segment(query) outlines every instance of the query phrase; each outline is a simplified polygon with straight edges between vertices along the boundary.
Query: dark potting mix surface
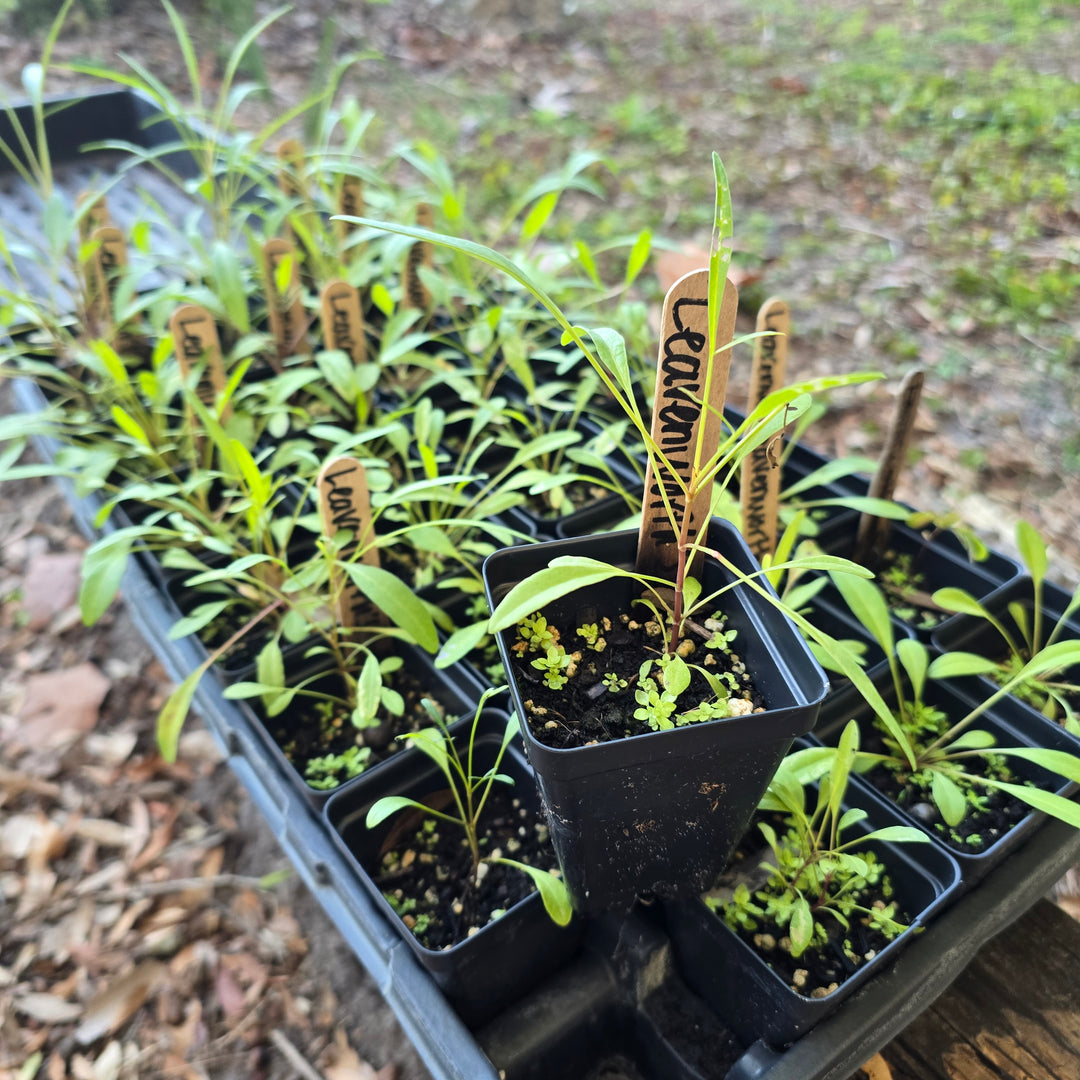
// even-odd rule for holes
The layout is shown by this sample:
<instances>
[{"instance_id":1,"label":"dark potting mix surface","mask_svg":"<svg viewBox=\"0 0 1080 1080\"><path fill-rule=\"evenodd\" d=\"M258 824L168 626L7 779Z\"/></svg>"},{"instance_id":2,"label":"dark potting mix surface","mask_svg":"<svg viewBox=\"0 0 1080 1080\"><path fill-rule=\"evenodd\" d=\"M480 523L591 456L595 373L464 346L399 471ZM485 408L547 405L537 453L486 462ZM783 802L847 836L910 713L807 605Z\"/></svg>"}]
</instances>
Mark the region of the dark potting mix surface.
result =
<instances>
[{"instance_id":1,"label":"dark potting mix surface","mask_svg":"<svg viewBox=\"0 0 1080 1080\"><path fill-rule=\"evenodd\" d=\"M367 867L377 885L423 946L433 950L448 948L466 939L534 891L530 878L519 870L499 864L481 864L478 885L464 831L448 822L425 816L418 809L401 812L381 846L381 865ZM546 828L535 813L518 798L512 787L495 783L484 807L480 832L481 856L501 855L548 871L557 865L548 840ZM455 813L449 790L426 797L423 802L444 812Z\"/></svg>"},{"instance_id":2,"label":"dark potting mix surface","mask_svg":"<svg viewBox=\"0 0 1080 1080\"><path fill-rule=\"evenodd\" d=\"M933 590L919 570L917 556L887 551L881 559L881 565L876 575L876 582L882 588L890 611L894 617L917 630L930 631L951 615L933 603L931 596Z\"/></svg>"},{"instance_id":3,"label":"dark potting mix surface","mask_svg":"<svg viewBox=\"0 0 1080 1080\"><path fill-rule=\"evenodd\" d=\"M881 931L867 924L864 917L853 913L846 928L828 914L820 921L827 933L826 943L812 945L797 957L791 956L788 930L766 915L754 916L755 929L740 927L734 931L799 995L815 998L822 997L834 990L892 942ZM768 875L761 864L774 860L770 850L760 845L760 834L755 826L748 831L719 882L725 884L744 878L759 907L765 903L756 896L764 887ZM862 907L887 906L895 900L887 866L879 882L851 895ZM898 909L894 915L895 921L907 926L917 914ZM780 837L786 829L779 814L772 823ZM718 920L723 918L722 907L714 911ZM855 959L844 953L845 941Z\"/></svg>"},{"instance_id":4,"label":"dark potting mix surface","mask_svg":"<svg viewBox=\"0 0 1080 1080\"><path fill-rule=\"evenodd\" d=\"M909 781L905 783L900 775L879 766L863 777L886 797L934 832L940 840L955 851L966 854L979 854L988 849L1031 812L1028 806L1004 791L978 787L979 807L969 806L964 817L957 826L947 826L930 797L930 792ZM1003 758L989 765L981 757L965 759L964 770L973 775L990 775L1011 782L1022 782L1010 773ZM880 733L875 727L869 730L861 724L863 748L872 753L888 752Z\"/></svg>"},{"instance_id":5,"label":"dark potting mix surface","mask_svg":"<svg viewBox=\"0 0 1080 1080\"><path fill-rule=\"evenodd\" d=\"M331 790L352 777L342 769L311 767L314 761L344 754L359 745L361 749L359 769L354 776L404 748L396 736L431 726L431 720L422 705L423 698L433 699L441 714L445 712L444 706L433 697L431 687L404 666L383 676L384 684L401 695L405 709L401 716L393 715L381 706L377 715L378 726L358 730L352 725L348 708L341 702L325 702L297 695L282 714L269 718L257 704L257 710L266 729L299 773L320 790ZM328 673L326 677L329 686L314 684L314 688L334 695L342 690L338 677Z\"/></svg>"},{"instance_id":6,"label":"dark potting mix surface","mask_svg":"<svg viewBox=\"0 0 1080 1080\"><path fill-rule=\"evenodd\" d=\"M563 672L569 678L558 690L545 684L544 673L532 664L544 652L529 651L526 641L516 642L514 664L531 730L539 742L555 748L571 748L652 732L647 720L634 717L640 706L635 695L642 663L662 656L663 638L649 611L643 607L639 612L607 615L593 611L578 612L578 628L548 627L558 644L575 659ZM705 667L718 676L730 677L738 688L730 693L731 714L761 710L765 706L740 658L737 638L725 648L707 648L705 642L716 636L719 624L708 618L679 643L679 651L691 668L691 685L678 697L680 714L716 697L706 678L694 665ZM592 643L577 631L590 623L597 631ZM658 673L655 666L649 676L655 680Z\"/></svg>"}]
</instances>

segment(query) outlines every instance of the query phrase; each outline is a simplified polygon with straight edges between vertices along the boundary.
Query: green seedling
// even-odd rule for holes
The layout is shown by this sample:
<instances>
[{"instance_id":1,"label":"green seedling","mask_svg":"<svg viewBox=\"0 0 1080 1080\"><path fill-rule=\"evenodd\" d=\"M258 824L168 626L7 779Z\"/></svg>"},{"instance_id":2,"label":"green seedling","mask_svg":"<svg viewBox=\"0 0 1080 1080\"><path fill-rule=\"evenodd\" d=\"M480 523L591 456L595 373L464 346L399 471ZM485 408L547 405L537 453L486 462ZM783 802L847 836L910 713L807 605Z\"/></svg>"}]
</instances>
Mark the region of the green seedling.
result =
<instances>
[{"instance_id":1,"label":"green seedling","mask_svg":"<svg viewBox=\"0 0 1080 1080\"><path fill-rule=\"evenodd\" d=\"M476 737L482 709L495 690L490 690L483 695L475 713L462 757L444 719L426 698L424 703L434 727L398 737L421 751L435 763L446 779L453 804L453 811L445 812L404 796L388 796L380 799L367 811L366 824L370 830L401 810L412 808L427 816L458 827L462 830L471 855L474 882L479 883L478 873L483 863L497 863L510 866L528 875L539 892L547 913L557 925L567 926L572 916L572 910L565 886L560 879L550 873L514 860L482 854L481 846L483 810L494 783L513 784L513 779L498 772L506 750L518 729L516 714L510 717L493 765L482 774L477 774L474 765Z\"/></svg>"}]
</instances>

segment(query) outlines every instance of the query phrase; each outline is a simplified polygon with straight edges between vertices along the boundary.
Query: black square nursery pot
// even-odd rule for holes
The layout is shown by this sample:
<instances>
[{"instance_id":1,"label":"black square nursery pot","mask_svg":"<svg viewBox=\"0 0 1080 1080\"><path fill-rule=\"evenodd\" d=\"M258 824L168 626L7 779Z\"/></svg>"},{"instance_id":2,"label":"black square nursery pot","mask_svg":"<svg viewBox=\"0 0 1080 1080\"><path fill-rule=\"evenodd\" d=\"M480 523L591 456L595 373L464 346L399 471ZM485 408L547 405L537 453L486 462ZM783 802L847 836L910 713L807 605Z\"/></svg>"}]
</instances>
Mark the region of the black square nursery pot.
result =
<instances>
[{"instance_id":1,"label":"black square nursery pot","mask_svg":"<svg viewBox=\"0 0 1080 1080\"><path fill-rule=\"evenodd\" d=\"M942 651L962 651L971 652L996 662L1002 660L1008 653L1008 646L996 628L984 619L971 615L959 615L933 635L933 644ZM1025 577L1012 581L983 604L987 611L1000 621L1016 642L1023 642L1023 636L1010 609L1014 605L1025 613L1030 627L1032 622L1034 606L1034 593L1032 579ZM1061 620L1071 600L1071 593L1051 583L1042 582L1043 640ZM996 692L1000 685L985 676L973 676L955 681L970 696L985 697ZM1054 641L1080 640L1080 611L1066 620ZM1080 685L1080 664L1063 671L1060 678L1074 685ZM1009 700L1018 708L1042 717L1034 705L1024 701L1013 694ZM1066 726L1058 720L1048 720L1076 740L1080 741L1080 731ZM1080 699L1073 704L1080 715Z\"/></svg>"},{"instance_id":2,"label":"black square nursery pot","mask_svg":"<svg viewBox=\"0 0 1080 1080\"><path fill-rule=\"evenodd\" d=\"M392 817L370 831L364 823L370 806L384 796L404 795L419 800L446 787L446 778L431 760L413 747L383 765L368 783L344 788L332 796L324 809L333 839L384 916L400 931L408 946L467 1025L473 1028L486 1022L565 964L577 952L584 928L579 918L561 928L549 918L538 892L533 892L470 937L444 950L426 949L404 925L372 877L379 864L380 848L395 823ZM475 744L475 773L492 766L509 717L499 709L485 709L480 717ZM502 759L501 772L515 780L511 793L534 812L538 807L531 769L513 742ZM463 757L468 730L462 728L456 740Z\"/></svg>"},{"instance_id":3,"label":"black square nursery pot","mask_svg":"<svg viewBox=\"0 0 1080 1080\"><path fill-rule=\"evenodd\" d=\"M939 815L919 816L914 807L898 805L881 786L886 782L883 769L869 771L860 778L874 797L896 810L905 823L920 828L953 857L960 868L963 889L968 890L1029 839L1043 825L1046 815L1022 804L1015 807L1016 821L981 850L967 850L946 840ZM1043 748L1075 754L1074 738L1017 700L1005 696L974 721L969 727L989 731L999 747ZM814 738L827 745L835 745L845 724L852 718L859 724L861 749L872 749L876 735L873 709L856 694L831 695L824 707ZM970 696L963 685L951 680L927 681L923 700L946 713L952 724L968 714L986 695ZM1079 785L1024 759L1009 757L1008 762L1017 783L1027 783L1065 798L1073 796ZM894 707L897 695L888 670L877 670L872 677L887 706Z\"/></svg>"},{"instance_id":4,"label":"black square nursery pot","mask_svg":"<svg viewBox=\"0 0 1080 1080\"><path fill-rule=\"evenodd\" d=\"M945 587L961 587L984 604L1010 582L1021 576L1022 568L1019 563L999 552L991 551L983 561L974 561L953 533L942 532L929 538L900 522L891 522L885 549L898 555L910 557L913 570L923 577L921 592L928 594ZM824 528L818 538L819 546L828 553L849 558L854 550L859 517L851 516L835 521ZM962 616L942 613L934 626L921 625L893 615L894 620L921 640L928 643L934 633L941 633Z\"/></svg>"},{"instance_id":5,"label":"black square nursery pot","mask_svg":"<svg viewBox=\"0 0 1080 1080\"><path fill-rule=\"evenodd\" d=\"M737 649L767 707L764 711L570 749L551 749L537 740L527 726L523 691L512 674L512 631L500 632L498 640L530 762L535 770L555 850L576 910L587 913L629 909L640 894L671 898L696 896L709 885L726 862L793 739L811 729L828 688L827 678L794 626L778 609L744 585L735 585L718 602L737 634ZM629 531L496 551L484 563L485 588L492 608L512 586L560 555L588 555L617 565L633 566L639 532ZM628 579L616 579L578 591L543 609L551 622L567 621L585 603L616 613L629 610L636 589ZM742 538L729 523L713 519L707 541L745 575L760 569ZM703 578L706 595L736 579L718 563L709 559Z\"/></svg>"},{"instance_id":6,"label":"black square nursery pot","mask_svg":"<svg viewBox=\"0 0 1080 1080\"><path fill-rule=\"evenodd\" d=\"M872 851L882 861L894 886L894 897L910 920L908 928L868 961L861 964L833 991L817 998L802 995L790 986L762 955L723 922L699 897L689 902L665 904L665 914L680 974L722 1017L737 1037L748 1043L760 1038L778 1047L792 1042L832 1013L867 982L891 966L897 954L956 893L960 878L958 865L946 852L929 843L884 843L874 840L858 850ZM869 816L853 826L853 833L865 834L877 829L906 823L903 816L883 801L852 786L845 808L857 805L867 810Z\"/></svg>"}]
</instances>

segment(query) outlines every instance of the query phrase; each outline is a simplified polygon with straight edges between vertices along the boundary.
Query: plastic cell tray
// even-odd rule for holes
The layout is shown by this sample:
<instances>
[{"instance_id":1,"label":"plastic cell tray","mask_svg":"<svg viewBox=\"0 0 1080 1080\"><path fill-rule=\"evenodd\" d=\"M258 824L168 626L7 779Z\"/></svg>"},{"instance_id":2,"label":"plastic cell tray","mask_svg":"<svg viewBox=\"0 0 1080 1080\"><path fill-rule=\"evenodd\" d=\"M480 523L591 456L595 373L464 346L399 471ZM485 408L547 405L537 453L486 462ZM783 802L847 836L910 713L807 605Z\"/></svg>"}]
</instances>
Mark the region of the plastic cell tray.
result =
<instances>
[{"instance_id":1,"label":"plastic cell tray","mask_svg":"<svg viewBox=\"0 0 1080 1080\"><path fill-rule=\"evenodd\" d=\"M1080 832L1051 820L931 924L882 975L870 981L837 1012L785 1049L736 1043L717 1016L681 984L659 910L639 907L625 919L606 917L590 921L580 953L546 981L475 1032L466 1027L354 875L354 870L331 834L329 821L289 782L246 713L224 697L218 679L203 678L194 704L300 877L324 907L339 933L374 979L436 1080L523 1080L554 1075L572 1080L616 1074L655 1080L843 1080L933 1002L990 938L1029 908L1080 856ZM154 108L127 91L110 91L50 115L49 136L60 187L72 197L94 176L116 169L119 155L79 154L85 142L120 138L142 145L161 145L174 137L163 125L146 126ZM202 654L194 641L171 641L167 635L175 615L141 560L130 559L121 585L131 616L172 677L179 681L199 663ZM150 168L141 166L123 174L108 194L113 217L121 227L139 213L143 189L161 201L183 199ZM0 220L36 221L40 207L11 173L0 173ZM100 501L76 496L70 483L62 483L80 528L89 538L102 533L94 524ZM36 412L46 403L35 385L19 383L15 394L21 409ZM58 448L45 438L36 447L47 458ZM184 170L183 156L173 156L172 167ZM0 137L9 120L0 114Z\"/></svg>"}]
</instances>

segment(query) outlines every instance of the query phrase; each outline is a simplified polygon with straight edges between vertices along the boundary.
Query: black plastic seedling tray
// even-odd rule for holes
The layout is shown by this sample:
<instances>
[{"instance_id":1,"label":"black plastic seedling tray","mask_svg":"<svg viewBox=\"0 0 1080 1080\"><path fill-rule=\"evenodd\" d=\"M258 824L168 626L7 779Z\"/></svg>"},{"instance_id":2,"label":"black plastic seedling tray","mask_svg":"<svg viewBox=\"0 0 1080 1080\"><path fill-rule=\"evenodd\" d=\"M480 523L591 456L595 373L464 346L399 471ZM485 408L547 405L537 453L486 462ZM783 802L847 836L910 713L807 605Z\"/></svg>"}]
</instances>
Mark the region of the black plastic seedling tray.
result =
<instances>
[{"instance_id":1,"label":"black plastic seedling tray","mask_svg":"<svg viewBox=\"0 0 1080 1080\"><path fill-rule=\"evenodd\" d=\"M984 943L1028 909L1080 856L1080 833L1056 821L1044 822L1020 849L1001 862L909 945L887 971L870 981L835 1013L786 1049L738 1044L708 1007L686 989L676 971L659 909L638 907L625 918L591 919L577 955L532 991L475 1031L467 1028L356 877L321 811L310 805L271 755L248 714L226 699L217 679L203 678L194 704L284 851L358 959L367 968L436 1080L527 1080L550 1076L579 1080L616 1070L647 1080L843 1080L929 1006L974 957ZM111 139L172 141L172 134L159 125L146 127L153 107L126 91L93 96L50 117L49 136L59 181L71 195L87 186L86 158L78 153L85 141ZM194 640L174 641L167 636L175 614L140 560L130 559L121 585L131 616L172 677L182 679L199 663L202 655ZM124 174L109 194L115 220L123 224L122 205L139 206L138 185L160 182L151 169L138 168ZM80 528L89 538L101 534L95 523L100 501L76 496L70 484L62 484ZM40 411L45 401L36 387L17 383L17 401L25 411ZM0 174L0 220L8 220L17 186ZM116 168L117 159L95 158L94 169ZM36 448L48 459L57 446L43 439Z\"/></svg>"}]
</instances>

